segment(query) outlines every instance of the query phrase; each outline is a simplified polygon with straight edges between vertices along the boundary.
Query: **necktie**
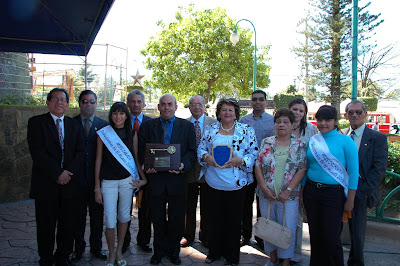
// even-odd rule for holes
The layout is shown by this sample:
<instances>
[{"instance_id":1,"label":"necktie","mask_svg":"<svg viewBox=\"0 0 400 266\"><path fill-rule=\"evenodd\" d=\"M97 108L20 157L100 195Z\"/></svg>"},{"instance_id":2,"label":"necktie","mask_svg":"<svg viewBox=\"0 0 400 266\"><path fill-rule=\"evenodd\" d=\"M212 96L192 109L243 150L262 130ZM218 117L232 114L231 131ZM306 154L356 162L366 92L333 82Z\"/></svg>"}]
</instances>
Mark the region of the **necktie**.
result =
<instances>
[{"instance_id":1,"label":"necktie","mask_svg":"<svg viewBox=\"0 0 400 266\"><path fill-rule=\"evenodd\" d=\"M168 136L168 123L171 121L167 120L164 122L163 131L163 143L165 144L167 140Z\"/></svg>"},{"instance_id":2,"label":"necktie","mask_svg":"<svg viewBox=\"0 0 400 266\"><path fill-rule=\"evenodd\" d=\"M64 154L64 143L62 129L60 122L61 124L61 119L58 118L56 121L57 122L56 124L58 132L59 139L62 152L61 168L62 166L63 168Z\"/></svg>"},{"instance_id":3,"label":"necktie","mask_svg":"<svg viewBox=\"0 0 400 266\"><path fill-rule=\"evenodd\" d=\"M354 140L355 135L355 131L353 131L350 133L350 137Z\"/></svg>"},{"instance_id":4,"label":"necktie","mask_svg":"<svg viewBox=\"0 0 400 266\"><path fill-rule=\"evenodd\" d=\"M140 125L139 127L139 124L137 116L135 119L134 125L134 129L136 132L137 133L138 133Z\"/></svg>"},{"instance_id":5,"label":"necktie","mask_svg":"<svg viewBox=\"0 0 400 266\"><path fill-rule=\"evenodd\" d=\"M85 118L84 121L85 122L84 125L85 136L88 137L91 126L90 125L89 119Z\"/></svg>"},{"instance_id":6,"label":"necktie","mask_svg":"<svg viewBox=\"0 0 400 266\"><path fill-rule=\"evenodd\" d=\"M196 146L198 147L200 143L201 139L201 129L199 125L199 121L197 120L195 121L195 125L196 141Z\"/></svg>"}]
</instances>

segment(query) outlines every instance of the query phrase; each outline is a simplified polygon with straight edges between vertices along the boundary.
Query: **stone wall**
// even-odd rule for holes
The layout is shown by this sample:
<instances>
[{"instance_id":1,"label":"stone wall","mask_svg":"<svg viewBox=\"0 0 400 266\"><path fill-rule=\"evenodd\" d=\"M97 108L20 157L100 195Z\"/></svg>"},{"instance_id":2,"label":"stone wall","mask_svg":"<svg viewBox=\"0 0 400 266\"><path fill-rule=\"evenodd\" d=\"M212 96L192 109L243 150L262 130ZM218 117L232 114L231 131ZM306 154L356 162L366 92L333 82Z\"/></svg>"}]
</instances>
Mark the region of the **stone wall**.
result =
<instances>
[{"instance_id":1,"label":"stone wall","mask_svg":"<svg viewBox=\"0 0 400 266\"><path fill-rule=\"evenodd\" d=\"M0 105L0 203L17 201L29 199L30 182L32 162L29 151L27 141L27 125L30 117L48 112L47 107L33 107ZM66 115L73 117L79 113L79 109L69 109ZM106 120L108 115L108 111L96 111L98 116Z\"/></svg>"}]
</instances>

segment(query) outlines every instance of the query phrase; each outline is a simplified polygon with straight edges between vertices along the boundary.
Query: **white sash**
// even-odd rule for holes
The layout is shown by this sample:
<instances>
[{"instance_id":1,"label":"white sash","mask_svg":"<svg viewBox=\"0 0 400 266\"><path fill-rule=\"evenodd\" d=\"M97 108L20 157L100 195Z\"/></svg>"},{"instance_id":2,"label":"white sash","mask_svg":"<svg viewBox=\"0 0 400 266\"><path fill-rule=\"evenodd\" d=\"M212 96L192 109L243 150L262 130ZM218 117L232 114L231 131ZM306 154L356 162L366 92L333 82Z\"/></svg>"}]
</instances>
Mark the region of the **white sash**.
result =
<instances>
[{"instance_id":1,"label":"white sash","mask_svg":"<svg viewBox=\"0 0 400 266\"><path fill-rule=\"evenodd\" d=\"M309 146L312 153L314 157L323 170L344 187L344 191L347 198L348 188L349 176L346 170L338 160L331 154L327 145L321 133L312 136L309 141Z\"/></svg>"},{"instance_id":2,"label":"white sash","mask_svg":"<svg viewBox=\"0 0 400 266\"><path fill-rule=\"evenodd\" d=\"M136 180L140 180L134 159L131 153L127 147L122 141L121 139L114 130L111 125L109 125L97 131L97 133L103 142L110 152L117 160L132 176Z\"/></svg>"}]
</instances>

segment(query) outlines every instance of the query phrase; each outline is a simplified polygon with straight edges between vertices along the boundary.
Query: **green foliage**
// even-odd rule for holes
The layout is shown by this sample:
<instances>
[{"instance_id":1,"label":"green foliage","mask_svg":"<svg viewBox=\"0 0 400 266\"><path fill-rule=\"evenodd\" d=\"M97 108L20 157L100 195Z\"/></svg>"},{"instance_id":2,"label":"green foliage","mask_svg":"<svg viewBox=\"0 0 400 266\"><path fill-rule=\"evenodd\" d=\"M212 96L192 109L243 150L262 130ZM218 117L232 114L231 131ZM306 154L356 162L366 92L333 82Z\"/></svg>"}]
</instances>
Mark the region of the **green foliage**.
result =
<instances>
[{"instance_id":1,"label":"green foliage","mask_svg":"<svg viewBox=\"0 0 400 266\"><path fill-rule=\"evenodd\" d=\"M367 111L376 111L377 109L378 102L378 98L370 97L362 97L358 99L363 102L365 104Z\"/></svg>"},{"instance_id":2,"label":"green foliage","mask_svg":"<svg viewBox=\"0 0 400 266\"><path fill-rule=\"evenodd\" d=\"M275 111L279 109L280 108L284 107L288 107L288 104L295 98L300 97L298 98L303 98L303 96L301 95L296 95L280 94L276 94L274 97L273 102L274 100L274 107Z\"/></svg>"},{"instance_id":3,"label":"green foliage","mask_svg":"<svg viewBox=\"0 0 400 266\"><path fill-rule=\"evenodd\" d=\"M338 125L339 129L342 129L350 127L350 124L348 120L346 119L339 119L338 121Z\"/></svg>"},{"instance_id":4,"label":"green foliage","mask_svg":"<svg viewBox=\"0 0 400 266\"><path fill-rule=\"evenodd\" d=\"M203 95L206 101L215 101L219 94L228 95L235 93L246 98L251 94L253 85L254 47L252 43L252 31L238 28L240 40L235 47L230 42L230 32L235 28L234 20L227 14L225 10L220 8L201 10L195 10L193 3L186 8L180 7L175 16L175 20L170 23L158 22L161 29L159 33L153 36L141 52L146 58L146 68L152 70L151 86L162 89L162 93L169 92L175 95L180 102L187 102L188 98L195 94ZM269 46L265 47L258 47L257 54L257 88L266 88L270 82L269 78L270 66L267 66Z\"/></svg>"},{"instance_id":5,"label":"green foliage","mask_svg":"<svg viewBox=\"0 0 400 266\"><path fill-rule=\"evenodd\" d=\"M295 95L297 92L296 86L294 85L289 85L286 90L285 92L286 94L290 94Z\"/></svg>"},{"instance_id":6,"label":"green foliage","mask_svg":"<svg viewBox=\"0 0 400 266\"><path fill-rule=\"evenodd\" d=\"M74 81L74 86L84 86L85 84L85 65L81 65L83 66L78 70L77 75ZM93 73L93 69L92 69L91 65L87 65L86 78L87 76L87 85L89 86L98 79L98 78L97 74Z\"/></svg>"},{"instance_id":7,"label":"green foliage","mask_svg":"<svg viewBox=\"0 0 400 266\"><path fill-rule=\"evenodd\" d=\"M392 142L388 141L388 160L387 171L393 172L399 174L400 174L400 142L398 141L392 143ZM385 176L384 180L385 184L389 184L392 186L396 186L400 184L400 179L395 177L391 175L385 175Z\"/></svg>"},{"instance_id":8,"label":"green foliage","mask_svg":"<svg viewBox=\"0 0 400 266\"><path fill-rule=\"evenodd\" d=\"M247 115L248 111L243 109L241 109L240 112L240 117L242 117L246 115Z\"/></svg>"},{"instance_id":9,"label":"green foliage","mask_svg":"<svg viewBox=\"0 0 400 266\"><path fill-rule=\"evenodd\" d=\"M37 106L44 105L44 101L41 97L40 95L36 95L32 96L31 94L24 94L24 95L17 93L4 93L0 94L0 104L7 105L24 105Z\"/></svg>"},{"instance_id":10,"label":"green foliage","mask_svg":"<svg viewBox=\"0 0 400 266\"><path fill-rule=\"evenodd\" d=\"M396 100L400 100L400 88L396 89L395 89L389 93L385 96L385 99Z\"/></svg>"}]
</instances>

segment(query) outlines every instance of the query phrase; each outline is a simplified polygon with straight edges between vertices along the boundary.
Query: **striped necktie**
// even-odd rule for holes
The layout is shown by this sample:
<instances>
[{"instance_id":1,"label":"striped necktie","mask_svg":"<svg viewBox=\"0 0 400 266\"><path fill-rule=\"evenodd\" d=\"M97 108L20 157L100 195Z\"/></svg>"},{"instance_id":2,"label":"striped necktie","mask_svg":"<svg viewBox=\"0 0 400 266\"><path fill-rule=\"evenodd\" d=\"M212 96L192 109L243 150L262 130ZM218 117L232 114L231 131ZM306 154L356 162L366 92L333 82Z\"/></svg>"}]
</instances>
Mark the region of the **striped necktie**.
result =
<instances>
[{"instance_id":1,"label":"striped necktie","mask_svg":"<svg viewBox=\"0 0 400 266\"><path fill-rule=\"evenodd\" d=\"M59 140L62 152L61 168L62 166L63 168L64 156L64 140L62 130L61 123L61 119L59 118L55 121L57 122L56 125L57 127Z\"/></svg>"},{"instance_id":2,"label":"striped necktie","mask_svg":"<svg viewBox=\"0 0 400 266\"><path fill-rule=\"evenodd\" d=\"M165 145L168 138L168 123L170 123L170 121L169 120L165 120L163 128L163 142Z\"/></svg>"},{"instance_id":3,"label":"striped necktie","mask_svg":"<svg viewBox=\"0 0 400 266\"><path fill-rule=\"evenodd\" d=\"M195 121L195 125L196 141L196 147L198 147L200 143L201 139L201 129L199 125L199 121L197 120Z\"/></svg>"}]
</instances>

